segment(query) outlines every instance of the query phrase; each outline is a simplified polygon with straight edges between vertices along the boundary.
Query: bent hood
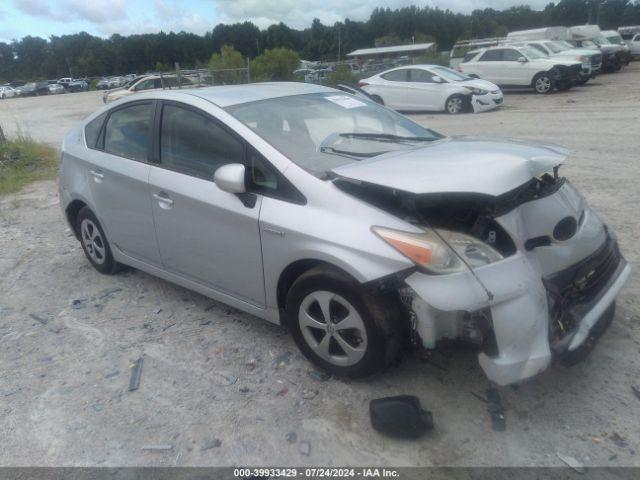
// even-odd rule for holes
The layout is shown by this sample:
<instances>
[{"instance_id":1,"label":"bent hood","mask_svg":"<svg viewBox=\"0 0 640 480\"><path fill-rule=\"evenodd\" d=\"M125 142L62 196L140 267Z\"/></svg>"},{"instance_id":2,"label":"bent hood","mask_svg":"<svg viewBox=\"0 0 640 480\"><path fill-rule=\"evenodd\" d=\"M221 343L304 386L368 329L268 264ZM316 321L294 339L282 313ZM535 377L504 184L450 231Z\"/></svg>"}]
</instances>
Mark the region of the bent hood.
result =
<instances>
[{"instance_id":1,"label":"bent hood","mask_svg":"<svg viewBox=\"0 0 640 480\"><path fill-rule=\"evenodd\" d=\"M488 81L480 79L474 79L470 80L466 80L462 82L457 82L453 84L468 87L466 86L480 89L492 92L494 91L498 91L501 89L496 85Z\"/></svg>"},{"instance_id":2,"label":"bent hood","mask_svg":"<svg viewBox=\"0 0 640 480\"><path fill-rule=\"evenodd\" d=\"M512 190L533 178L553 170L553 168L563 163L569 152L564 147L533 142L479 137L448 137L431 143L417 149L398 152L391 152L361 161L337 167L331 171L342 178L384 186L394 189L416 194L441 193L475 193L497 196Z\"/></svg>"}]
</instances>

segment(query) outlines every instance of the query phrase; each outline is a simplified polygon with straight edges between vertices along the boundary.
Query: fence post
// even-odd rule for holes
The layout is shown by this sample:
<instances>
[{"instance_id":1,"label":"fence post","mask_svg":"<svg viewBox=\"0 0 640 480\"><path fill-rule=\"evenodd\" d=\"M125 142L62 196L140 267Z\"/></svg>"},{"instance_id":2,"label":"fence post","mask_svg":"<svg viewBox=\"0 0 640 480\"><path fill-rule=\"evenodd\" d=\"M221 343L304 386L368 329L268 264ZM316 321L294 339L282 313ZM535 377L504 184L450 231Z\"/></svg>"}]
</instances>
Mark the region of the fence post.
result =
<instances>
[{"instance_id":1,"label":"fence post","mask_svg":"<svg viewBox=\"0 0 640 480\"><path fill-rule=\"evenodd\" d=\"M247 59L247 83L251 83L250 66L250 61L248 57Z\"/></svg>"}]
</instances>

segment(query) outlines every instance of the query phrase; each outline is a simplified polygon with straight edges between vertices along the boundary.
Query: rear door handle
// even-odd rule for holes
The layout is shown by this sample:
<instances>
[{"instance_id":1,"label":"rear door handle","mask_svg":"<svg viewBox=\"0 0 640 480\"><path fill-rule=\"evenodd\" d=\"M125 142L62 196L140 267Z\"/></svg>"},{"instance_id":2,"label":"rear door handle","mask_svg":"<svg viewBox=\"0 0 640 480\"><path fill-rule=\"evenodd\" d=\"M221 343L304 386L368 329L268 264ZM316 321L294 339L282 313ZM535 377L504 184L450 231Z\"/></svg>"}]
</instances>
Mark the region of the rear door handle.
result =
<instances>
[{"instance_id":1,"label":"rear door handle","mask_svg":"<svg viewBox=\"0 0 640 480\"><path fill-rule=\"evenodd\" d=\"M154 193L153 196L155 198L159 201L159 205L160 207L165 209L169 209L173 206L174 202L173 200L169 198L167 194L165 192L161 192L159 193Z\"/></svg>"},{"instance_id":2,"label":"rear door handle","mask_svg":"<svg viewBox=\"0 0 640 480\"><path fill-rule=\"evenodd\" d=\"M103 178L104 180L104 175L99 169L97 170L90 170L89 173L94 177L94 181L97 183L102 183Z\"/></svg>"}]
</instances>

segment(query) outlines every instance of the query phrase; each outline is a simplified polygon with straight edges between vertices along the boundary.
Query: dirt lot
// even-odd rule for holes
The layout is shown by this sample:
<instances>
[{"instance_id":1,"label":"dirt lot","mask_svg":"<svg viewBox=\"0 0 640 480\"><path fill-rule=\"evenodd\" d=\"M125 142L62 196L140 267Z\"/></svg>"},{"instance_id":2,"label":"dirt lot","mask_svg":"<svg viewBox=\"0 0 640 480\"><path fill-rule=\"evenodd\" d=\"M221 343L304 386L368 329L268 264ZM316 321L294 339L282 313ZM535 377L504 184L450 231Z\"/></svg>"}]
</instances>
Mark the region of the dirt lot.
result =
<instances>
[{"instance_id":1,"label":"dirt lot","mask_svg":"<svg viewBox=\"0 0 640 480\"><path fill-rule=\"evenodd\" d=\"M499 389L506 407L507 431L493 432L486 405L471 393L483 394L488 385L472 352L459 347L440 351L426 364L412 354L395 368L368 382L347 382L317 377L284 330L141 272L131 271L110 277L97 274L85 260L80 247L61 219L55 182L41 182L0 201L0 465L355 465L560 466L558 454L572 456L585 465L640 466L639 398L633 395L632 385L640 386L640 276L636 269L619 299L615 322L587 361L570 369L556 366L520 388ZM492 113L465 116L417 115L413 118L445 134L472 134L544 139L572 148L572 160L563 170L618 233L623 251L633 264L640 259L638 212L640 201L640 62L617 74L602 76L586 87L544 97L526 93L508 94L504 108ZM58 145L67 128L101 104L99 93L80 94L0 101L0 122L10 134L18 128L39 140ZM389 440L370 429L367 403L375 397L414 393L434 415L436 430L417 442ZM132 362L145 357L139 391L127 392Z\"/></svg>"}]
</instances>

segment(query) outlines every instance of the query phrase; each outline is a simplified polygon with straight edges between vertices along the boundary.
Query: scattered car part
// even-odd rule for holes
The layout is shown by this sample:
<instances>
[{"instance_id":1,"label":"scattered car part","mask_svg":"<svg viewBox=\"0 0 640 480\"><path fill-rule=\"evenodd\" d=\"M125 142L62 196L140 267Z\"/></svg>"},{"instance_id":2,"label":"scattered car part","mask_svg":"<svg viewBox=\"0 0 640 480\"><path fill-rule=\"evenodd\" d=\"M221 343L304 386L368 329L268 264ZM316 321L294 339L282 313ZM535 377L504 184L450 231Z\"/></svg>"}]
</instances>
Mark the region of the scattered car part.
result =
<instances>
[{"instance_id":1,"label":"scattered car part","mask_svg":"<svg viewBox=\"0 0 640 480\"><path fill-rule=\"evenodd\" d=\"M139 357L133 365L132 368L129 386L129 392L134 391L139 388L142 370L143 362L143 357Z\"/></svg>"},{"instance_id":2,"label":"scattered car part","mask_svg":"<svg viewBox=\"0 0 640 480\"><path fill-rule=\"evenodd\" d=\"M433 420L431 412L423 410L417 397L408 395L401 395L397 396L376 399L370 401L370 415L371 423L374 429L384 434L394 437L415 439L420 437L433 428Z\"/></svg>"},{"instance_id":3,"label":"scattered car part","mask_svg":"<svg viewBox=\"0 0 640 480\"><path fill-rule=\"evenodd\" d=\"M489 388L486 393L487 395L487 408L492 420L492 427L494 431L506 431L506 423L504 407L503 407L500 394L495 388Z\"/></svg>"}]
</instances>

